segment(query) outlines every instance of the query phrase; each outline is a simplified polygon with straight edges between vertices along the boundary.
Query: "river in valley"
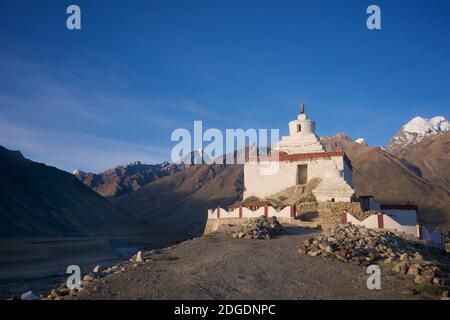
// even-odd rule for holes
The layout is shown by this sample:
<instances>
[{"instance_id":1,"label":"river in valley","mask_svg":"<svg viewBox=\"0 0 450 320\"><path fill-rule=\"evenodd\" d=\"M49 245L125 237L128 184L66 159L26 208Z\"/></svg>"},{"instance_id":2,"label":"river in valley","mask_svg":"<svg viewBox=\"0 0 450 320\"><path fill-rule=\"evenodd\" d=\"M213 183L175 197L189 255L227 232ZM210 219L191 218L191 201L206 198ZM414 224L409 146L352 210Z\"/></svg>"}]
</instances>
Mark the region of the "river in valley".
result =
<instances>
[{"instance_id":1,"label":"river in valley","mask_svg":"<svg viewBox=\"0 0 450 320\"><path fill-rule=\"evenodd\" d=\"M180 237L158 235L157 237L123 238L38 238L16 239L0 239L0 299L8 299L15 295L20 295L31 290L36 294L41 294L45 293L66 280L69 275L66 271L69 265L79 265L82 275L90 272L96 265L100 264L102 268L113 265L124 259L128 259L138 251L165 247L176 242Z\"/></svg>"}]
</instances>

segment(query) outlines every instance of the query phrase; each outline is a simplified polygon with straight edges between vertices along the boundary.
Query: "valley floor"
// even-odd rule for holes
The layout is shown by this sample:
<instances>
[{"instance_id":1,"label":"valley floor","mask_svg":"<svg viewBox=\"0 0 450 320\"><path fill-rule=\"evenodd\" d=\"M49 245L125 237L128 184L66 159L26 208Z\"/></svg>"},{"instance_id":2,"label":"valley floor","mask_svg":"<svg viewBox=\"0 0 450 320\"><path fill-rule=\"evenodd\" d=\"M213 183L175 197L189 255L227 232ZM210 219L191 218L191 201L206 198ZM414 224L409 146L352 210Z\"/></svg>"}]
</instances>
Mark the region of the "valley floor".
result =
<instances>
[{"instance_id":1,"label":"valley floor","mask_svg":"<svg viewBox=\"0 0 450 320\"><path fill-rule=\"evenodd\" d=\"M137 237L128 237L106 238L99 237L89 238L38 238L10 239L6 238L0 239L0 300L24 293L30 290L38 294L49 290L59 283L64 282L67 277L66 270L69 265L79 265L83 274L89 272L95 265L100 264L104 266L112 265L129 258L139 250L159 248L172 244L181 239L183 235L173 235L163 234L152 231L145 235Z\"/></svg>"},{"instance_id":2,"label":"valley floor","mask_svg":"<svg viewBox=\"0 0 450 320\"><path fill-rule=\"evenodd\" d=\"M145 262L133 267L131 261L129 269L121 273L111 274L90 284L73 299L81 299L419 299L424 297L418 295L411 295L407 290L411 285L411 281L400 279L398 275L382 269L382 290L368 290L366 284L368 275L365 268L319 257L312 257L298 254L296 247L305 240L313 236L316 231L291 227L285 233L272 240L255 240L235 239L224 233L217 233L184 242L176 246L154 253Z\"/></svg>"}]
</instances>

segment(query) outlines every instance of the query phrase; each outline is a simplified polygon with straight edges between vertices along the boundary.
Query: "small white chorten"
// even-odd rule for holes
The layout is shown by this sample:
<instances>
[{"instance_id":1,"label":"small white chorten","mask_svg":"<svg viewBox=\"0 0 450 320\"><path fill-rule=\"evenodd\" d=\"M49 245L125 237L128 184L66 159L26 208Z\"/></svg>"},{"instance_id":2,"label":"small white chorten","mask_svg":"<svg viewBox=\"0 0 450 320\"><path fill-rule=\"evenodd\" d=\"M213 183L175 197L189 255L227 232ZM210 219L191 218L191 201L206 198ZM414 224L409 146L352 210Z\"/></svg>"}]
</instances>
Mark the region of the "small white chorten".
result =
<instances>
[{"instance_id":1,"label":"small white chorten","mask_svg":"<svg viewBox=\"0 0 450 320\"><path fill-rule=\"evenodd\" d=\"M323 152L324 149L319 139L315 133L315 121L308 119L305 111L305 107L304 103L301 103L300 110L297 120L293 120L289 122L289 136L283 136L276 146L274 146L274 150L285 152L289 154Z\"/></svg>"}]
</instances>

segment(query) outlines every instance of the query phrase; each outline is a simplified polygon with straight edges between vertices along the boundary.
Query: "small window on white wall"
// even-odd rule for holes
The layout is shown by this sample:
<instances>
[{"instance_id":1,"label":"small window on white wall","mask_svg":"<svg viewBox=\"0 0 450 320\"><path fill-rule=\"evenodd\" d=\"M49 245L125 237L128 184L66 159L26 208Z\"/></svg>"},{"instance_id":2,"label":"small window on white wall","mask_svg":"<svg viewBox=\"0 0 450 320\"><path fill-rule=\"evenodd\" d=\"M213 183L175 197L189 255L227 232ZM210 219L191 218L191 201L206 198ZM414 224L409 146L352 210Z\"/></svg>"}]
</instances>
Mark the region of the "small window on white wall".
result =
<instances>
[{"instance_id":1,"label":"small window on white wall","mask_svg":"<svg viewBox=\"0 0 450 320\"><path fill-rule=\"evenodd\" d=\"M301 126L300 123L297 127L297 132L301 132Z\"/></svg>"},{"instance_id":2,"label":"small window on white wall","mask_svg":"<svg viewBox=\"0 0 450 320\"><path fill-rule=\"evenodd\" d=\"M301 185L302 184L306 184L308 179L307 176L307 165L305 164L303 165L297 165L297 184Z\"/></svg>"}]
</instances>

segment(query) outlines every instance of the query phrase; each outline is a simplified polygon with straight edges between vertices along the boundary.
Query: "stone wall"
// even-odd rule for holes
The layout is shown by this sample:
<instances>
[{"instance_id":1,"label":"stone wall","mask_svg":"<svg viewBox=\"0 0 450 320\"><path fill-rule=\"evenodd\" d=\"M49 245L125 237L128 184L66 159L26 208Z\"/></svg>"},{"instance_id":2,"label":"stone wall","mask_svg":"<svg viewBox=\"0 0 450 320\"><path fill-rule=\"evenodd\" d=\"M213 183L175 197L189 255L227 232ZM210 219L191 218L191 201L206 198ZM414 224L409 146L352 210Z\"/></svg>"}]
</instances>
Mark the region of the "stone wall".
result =
<instances>
[{"instance_id":1,"label":"stone wall","mask_svg":"<svg viewBox=\"0 0 450 320\"><path fill-rule=\"evenodd\" d=\"M313 221L325 226L333 225L341 223L343 209L350 213L359 220L363 220L376 212L364 212L361 208L360 202L347 203L339 202L327 202L321 203L313 202L309 202L296 205L297 215L303 221Z\"/></svg>"}]
</instances>

